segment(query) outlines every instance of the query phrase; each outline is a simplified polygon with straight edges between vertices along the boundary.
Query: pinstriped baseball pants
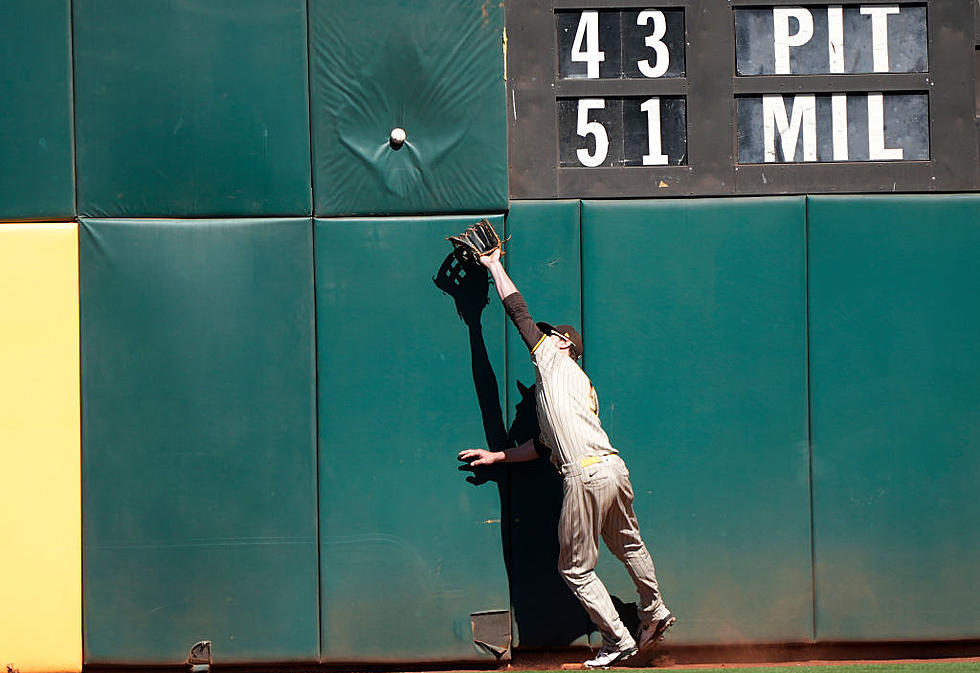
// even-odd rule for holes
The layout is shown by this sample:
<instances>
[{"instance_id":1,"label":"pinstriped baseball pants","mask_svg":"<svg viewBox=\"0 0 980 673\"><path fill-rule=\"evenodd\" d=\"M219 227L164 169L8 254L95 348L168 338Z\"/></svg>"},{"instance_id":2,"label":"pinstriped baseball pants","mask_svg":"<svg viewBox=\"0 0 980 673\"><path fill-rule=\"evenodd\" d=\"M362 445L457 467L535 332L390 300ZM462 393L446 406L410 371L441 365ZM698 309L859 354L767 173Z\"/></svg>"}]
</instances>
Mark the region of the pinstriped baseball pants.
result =
<instances>
[{"instance_id":1,"label":"pinstriped baseball pants","mask_svg":"<svg viewBox=\"0 0 980 673\"><path fill-rule=\"evenodd\" d=\"M585 467L578 474L566 475L564 482L564 497L559 523L559 572L579 600L602 635L604 644L620 649L633 644L633 638L622 622L606 589L594 571L599 552L598 541L600 534L610 551L623 562L639 593L638 613L642 625L666 615L668 611L660 594L652 559L641 537L633 507L633 492L626 466L618 456L607 456L599 463Z\"/></svg>"}]
</instances>

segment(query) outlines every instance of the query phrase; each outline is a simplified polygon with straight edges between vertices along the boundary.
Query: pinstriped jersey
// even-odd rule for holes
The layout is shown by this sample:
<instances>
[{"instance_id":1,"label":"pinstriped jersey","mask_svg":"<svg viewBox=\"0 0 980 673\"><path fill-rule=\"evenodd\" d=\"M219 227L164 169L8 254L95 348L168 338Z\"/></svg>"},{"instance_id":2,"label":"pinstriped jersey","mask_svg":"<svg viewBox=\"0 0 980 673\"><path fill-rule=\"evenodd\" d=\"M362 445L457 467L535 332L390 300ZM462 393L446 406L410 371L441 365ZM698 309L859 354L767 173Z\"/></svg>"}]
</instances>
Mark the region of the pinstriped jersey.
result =
<instances>
[{"instance_id":1,"label":"pinstriped jersey","mask_svg":"<svg viewBox=\"0 0 980 673\"><path fill-rule=\"evenodd\" d=\"M536 407L543 441L552 449L551 460L559 468L564 464L576 462L585 457L619 453L612 447L599 419L597 395L587 375L565 351L556 347L550 338L542 337L530 354L536 370Z\"/></svg>"}]
</instances>

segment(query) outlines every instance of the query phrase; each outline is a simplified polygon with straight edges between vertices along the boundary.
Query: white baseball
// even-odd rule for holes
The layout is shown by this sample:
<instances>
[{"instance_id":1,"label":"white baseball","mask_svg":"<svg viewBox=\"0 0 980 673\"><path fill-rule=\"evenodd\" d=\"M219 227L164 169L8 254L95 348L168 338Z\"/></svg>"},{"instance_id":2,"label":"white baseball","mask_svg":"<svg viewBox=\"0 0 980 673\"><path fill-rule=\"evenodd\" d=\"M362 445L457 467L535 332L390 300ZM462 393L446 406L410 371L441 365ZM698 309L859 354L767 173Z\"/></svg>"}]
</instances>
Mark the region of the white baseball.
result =
<instances>
[{"instance_id":1,"label":"white baseball","mask_svg":"<svg viewBox=\"0 0 980 673\"><path fill-rule=\"evenodd\" d=\"M405 130L399 127L395 127L397 128L393 128L390 134L390 140L392 144L396 145L400 145L404 143L406 139L406 134Z\"/></svg>"}]
</instances>

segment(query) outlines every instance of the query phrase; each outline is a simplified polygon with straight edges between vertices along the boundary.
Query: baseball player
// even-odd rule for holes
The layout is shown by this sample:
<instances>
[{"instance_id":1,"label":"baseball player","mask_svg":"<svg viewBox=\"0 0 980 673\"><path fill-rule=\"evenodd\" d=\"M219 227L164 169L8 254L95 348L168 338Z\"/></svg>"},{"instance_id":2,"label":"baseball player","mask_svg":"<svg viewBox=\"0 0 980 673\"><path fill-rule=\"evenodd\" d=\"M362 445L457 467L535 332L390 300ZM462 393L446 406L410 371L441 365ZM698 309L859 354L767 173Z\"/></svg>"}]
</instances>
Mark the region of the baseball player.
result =
<instances>
[{"instance_id":1,"label":"baseball player","mask_svg":"<svg viewBox=\"0 0 980 673\"><path fill-rule=\"evenodd\" d=\"M472 449L461 451L458 458L476 466L532 460L550 450L551 460L563 476L564 497L559 522L559 571L603 636L598 655L584 663L587 668L605 668L655 646L675 620L661 597L651 557L641 538L633 508L633 492L627 468L600 425L596 392L576 360L583 354L583 342L578 332L568 325L553 326L532 320L524 300L500 262L500 249L478 259L491 274L504 307L529 349L536 373L536 409L541 431L540 438L503 451ZM595 572L600 534L608 547L625 565L639 593L640 630L636 638L624 627L607 591Z\"/></svg>"}]
</instances>

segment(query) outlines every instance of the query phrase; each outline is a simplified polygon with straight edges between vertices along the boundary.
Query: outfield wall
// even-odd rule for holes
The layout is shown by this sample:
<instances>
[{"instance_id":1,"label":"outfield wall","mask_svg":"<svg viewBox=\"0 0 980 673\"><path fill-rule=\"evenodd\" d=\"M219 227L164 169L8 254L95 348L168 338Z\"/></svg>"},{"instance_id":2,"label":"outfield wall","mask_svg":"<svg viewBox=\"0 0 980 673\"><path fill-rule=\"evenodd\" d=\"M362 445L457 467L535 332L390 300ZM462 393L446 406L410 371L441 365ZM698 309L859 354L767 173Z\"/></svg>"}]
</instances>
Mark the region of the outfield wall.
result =
<instances>
[{"instance_id":1,"label":"outfield wall","mask_svg":"<svg viewBox=\"0 0 980 673\"><path fill-rule=\"evenodd\" d=\"M976 485L980 480L979 196L972 194L508 201L502 5L495 3L380 0L363 7L317 0L222 1L10 0L0 10L0 117L6 125L0 137L0 471L8 504L0 517L7 551L0 558L0 661L22 671L78 671L83 664L178 665L197 641L210 640L215 663L496 662L518 649L598 644L595 632L556 572L561 479L546 461L474 471L457 470L456 452L466 447L514 445L535 434L531 364L484 274L459 267L444 237L485 216L512 237L504 259L537 319L581 325L603 424L630 467L640 522L677 625L669 638L677 644L979 639L980 603L972 588L980 558ZM636 598L623 568L604 551L598 568L630 624ZM400 150L387 143L395 125L409 133Z\"/></svg>"}]
</instances>

